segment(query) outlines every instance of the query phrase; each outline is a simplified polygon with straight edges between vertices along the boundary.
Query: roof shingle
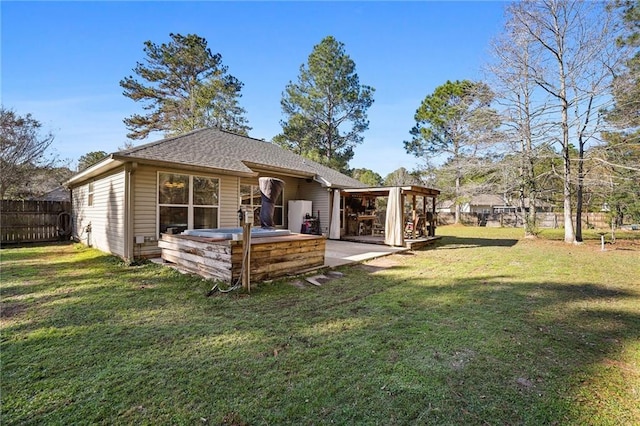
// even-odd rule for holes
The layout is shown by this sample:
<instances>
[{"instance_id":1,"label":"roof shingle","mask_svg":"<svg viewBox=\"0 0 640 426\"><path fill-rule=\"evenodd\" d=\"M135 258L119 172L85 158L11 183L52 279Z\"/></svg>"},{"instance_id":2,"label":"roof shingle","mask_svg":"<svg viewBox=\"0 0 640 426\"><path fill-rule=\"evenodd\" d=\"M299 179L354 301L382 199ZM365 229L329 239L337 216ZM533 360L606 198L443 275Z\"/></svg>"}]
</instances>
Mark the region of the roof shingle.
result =
<instances>
[{"instance_id":1,"label":"roof shingle","mask_svg":"<svg viewBox=\"0 0 640 426\"><path fill-rule=\"evenodd\" d=\"M176 163L186 165L204 167L243 173L253 172L249 165L263 167L269 169L283 169L320 177L335 187L365 187L363 183L330 168L286 150L272 143L240 135L214 128L208 128L193 131L179 136L164 139L121 151L116 154L120 157L127 157L131 159L142 159Z\"/></svg>"}]
</instances>

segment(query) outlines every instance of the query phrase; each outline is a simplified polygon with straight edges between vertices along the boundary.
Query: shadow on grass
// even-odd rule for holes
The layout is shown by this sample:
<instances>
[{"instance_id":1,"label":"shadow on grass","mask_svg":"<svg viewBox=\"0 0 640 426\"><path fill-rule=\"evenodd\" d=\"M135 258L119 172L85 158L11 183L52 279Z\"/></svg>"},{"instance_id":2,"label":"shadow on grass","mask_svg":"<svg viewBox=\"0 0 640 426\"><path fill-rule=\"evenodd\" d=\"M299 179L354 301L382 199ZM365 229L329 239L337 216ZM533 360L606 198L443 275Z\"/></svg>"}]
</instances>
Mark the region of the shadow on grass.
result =
<instances>
[{"instance_id":1,"label":"shadow on grass","mask_svg":"<svg viewBox=\"0 0 640 426\"><path fill-rule=\"evenodd\" d=\"M45 251L50 253L52 249L69 247L75 244L73 241L64 241L60 242L44 242L30 243L8 244L2 244L0 247L0 258L2 261L25 260L32 258L42 258L44 250Z\"/></svg>"},{"instance_id":2,"label":"shadow on grass","mask_svg":"<svg viewBox=\"0 0 640 426\"><path fill-rule=\"evenodd\" d=\"M512 247L518 243L518 239L490 238L460 237L449 236L444 236L433 245L433 248L440 249L464 249L482 247Z\"/></svg>"},{"instance_id":3,"label":"shadow on grass","mask_svg":"<svg viewBox=\"0 0 640 426\"><path fill-rule=\"evenodd\" d=\"M9 423L200 423L221 424L226 416L248 424L576 424L587 422L608 403L582 391L598 377L593 371L606 359L617 359L624 343L640 338L640 315L628 307L639 295L627 289L615 289L587 282L577 284L518 282L512 277L497 274L445 280L405 275L406 266L387 269L344 268L346 275L319 288L300 290L279 282L261 285L249 296L204 297L209 283L150 265L135 270L112 264L100 257L83 262L83 273L72 281L63 276L70 270L67 262L51 266L52 278L32 289L21 310L2 329L2 417ZM633 423L639 413L628 410L623 401L618 412L610 406L602 423ZM55 288L84 284L72 297L54 294Z\"/></svg>"}]
</instances>

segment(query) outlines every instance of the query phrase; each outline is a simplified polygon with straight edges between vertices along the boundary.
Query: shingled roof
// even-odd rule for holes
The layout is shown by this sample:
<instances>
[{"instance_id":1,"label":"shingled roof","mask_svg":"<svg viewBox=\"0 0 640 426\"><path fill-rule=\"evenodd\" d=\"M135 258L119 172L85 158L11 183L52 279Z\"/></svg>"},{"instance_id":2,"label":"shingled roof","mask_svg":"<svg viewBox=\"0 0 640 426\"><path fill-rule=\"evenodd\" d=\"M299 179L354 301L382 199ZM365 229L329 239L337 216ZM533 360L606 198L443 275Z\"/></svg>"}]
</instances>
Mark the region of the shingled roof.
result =
<instances>
[{"instance_id":1,"label":"shingled roof","mask_svg":"<svg viewBox=\"0 0 640 426\"><path fill-rule=\"evenodd\" d=\"M193 131L185 134L142 145L112 154L113 158L135 160L161 161L190 166L204 167L242 174L253 173L255 168L279 171L289 171L321 180L328 186L343 188L348 187L365 187L363 183L337 171L284 149L272 143L214 128L207 128Z\"/></svg>"}]
</instances>

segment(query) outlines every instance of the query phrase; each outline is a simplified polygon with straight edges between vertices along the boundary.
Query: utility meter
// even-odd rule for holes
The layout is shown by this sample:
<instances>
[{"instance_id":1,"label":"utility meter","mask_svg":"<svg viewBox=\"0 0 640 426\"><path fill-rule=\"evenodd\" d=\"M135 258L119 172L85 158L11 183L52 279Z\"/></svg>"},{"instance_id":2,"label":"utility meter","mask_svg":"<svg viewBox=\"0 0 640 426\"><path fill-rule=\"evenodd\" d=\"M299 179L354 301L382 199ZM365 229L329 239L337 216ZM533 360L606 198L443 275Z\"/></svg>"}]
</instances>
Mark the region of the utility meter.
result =
<instances>
[{"instance_id":1,"label":"utility meter","mask_svg":"<svg viewBox=\"0 0 640 426\"><path fill-rule=\"evenodd\" d=\"M253 222L253 213L250 208L242 208L238 210L238 217L240 224L240 225L245 224L252 224Z\"/></svg>"}]
</instances>

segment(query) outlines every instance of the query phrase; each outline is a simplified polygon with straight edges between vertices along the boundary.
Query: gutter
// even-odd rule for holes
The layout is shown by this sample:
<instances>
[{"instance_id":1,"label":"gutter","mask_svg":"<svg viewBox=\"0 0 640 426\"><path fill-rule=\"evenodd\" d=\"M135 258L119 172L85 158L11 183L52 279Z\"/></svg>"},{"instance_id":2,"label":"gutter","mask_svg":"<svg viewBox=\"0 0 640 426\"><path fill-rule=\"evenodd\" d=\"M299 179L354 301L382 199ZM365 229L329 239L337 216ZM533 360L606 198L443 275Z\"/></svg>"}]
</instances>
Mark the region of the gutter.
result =
<instances>
[{"instance_id":1,"label":"gutter","mask_svg":"<svg viewBox=\"0 0 640 426\"><path fill-rule=\"evenodd\" d=\"M314 178L314 180L322 185L323 187L332 188L332 183L326 180L326 179L319 175L315 175Z\"/></svg>"},{"instance_id":2,"label":"gutter","mask_svg":"<svg viewBox=\"0 0 640 426\"><path fill-rule=\"evenodd\" d=\"M111 154L102 160L86 169L73 176L65 182L63 182L63 185L68 188L73 186L74 184L78 184L89 178L94 177L101 174L105 172L121 166L124 162L120 160L115 158L113 154Z\"/></svg>"}]
</instances>

